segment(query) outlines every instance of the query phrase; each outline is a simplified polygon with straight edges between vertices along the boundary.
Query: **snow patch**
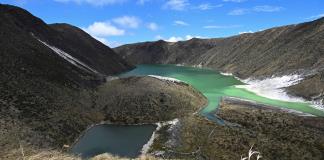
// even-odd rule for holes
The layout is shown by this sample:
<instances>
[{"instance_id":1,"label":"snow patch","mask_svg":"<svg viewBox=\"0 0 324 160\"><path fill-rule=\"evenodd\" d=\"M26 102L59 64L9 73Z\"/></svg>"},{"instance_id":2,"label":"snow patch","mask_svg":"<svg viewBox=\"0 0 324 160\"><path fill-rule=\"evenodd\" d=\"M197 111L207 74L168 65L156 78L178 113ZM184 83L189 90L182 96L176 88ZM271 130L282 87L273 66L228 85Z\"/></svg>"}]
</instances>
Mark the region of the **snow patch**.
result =
<instances>
[{"instance_id":1,"label":"snow patch","mask_svg":"<svg viewBox=\"0 0 324 160\"><path fill-rule=\"evenodd\" d=\"M147 76L152 77L162 80L169 81L179 83L183 81L174 78L166 77L155 75L149 75Z\"/></svg>"},{"instance_id":2,"label":"snow patch","mask_svg":"<svg viewBox=\"0 0 324 160\"><path fill-rule=\"evenodd\" d=\"M231 73L224 72L220 72L221 75L228 76L233 76L233 74Z\"/></svg>"},{"instance_id":3,"label":"snow patch","mask_svg":"<svg viewBox=\"0 0 324 160\"><path fill-rule=\"evenodd\" d=\"M149 141L144 145L141 151L141 154L145 154L148 153L149 150L154 141L155 138L157 137L156 132L160 130L163 126L170 125L171 125L170 128L174 128L172 127L175 126L179 121L179 119L175 119L173 120L164 122L160 122L156 123L157 127L155 131L153 132L151 137Z\"/></svg>"},{"instance_id":4,"label":"snow patch","mask_svg":"<svg viewBox=\"0 0 324 160\"><path fill-rule=\"evenodd\" d=\"M320 93L319 95L312 97L312 101L311 102L313 107L320 110L324 111L324 103L323 99L320 98L324 96L324 93Z\"/></svg>"},{"instance_id":5,"label":"snow patch","mask_svg":"<svg viewBox=\"0 0 324 160\"><path fill-rule=\"evenodd\" d=\"M202 68L203 67L202 62L197 65L193 65L193 67L200 68Z\"/></svg>"},{"instance_id":6,"label":"snow patch","mask_svg":"<svg viewBox=\"0 0 324 160\"><path fill-rule=\"evenodd\" d=\"M279 100L293 102L305 102L304 98L295 97L288 95L283 88L291 86L296 84L303 79L302 76L298 75L284 75L286 76L277 77L273 77L261 80L253 79L249 78L245 80L240 80L243 82L247 84L248 85L238 85L235 87L239 88L243 88L253 92L257 94L258 95L269 98Z\"/></svg>"},{"instance_id":7,"label":"snow patch","mask_svg":"<svg viewBox=\"0 0 324 160\"><path fill-rule=\"evenodd\" d=\"M310 101L312 102L309 102L313 104L311 106L316 109L320 110L324 112L324 105L323 100L317 100L315 101Z\"/></svg>"},{"instance_id":8,"label":"snow patch","mask_svg":"<svg viewBox=\"0 0 324 160\"><path fill-rule=\"evenodd\" d=\"M98 72L82 62L75 58L69 54L63 51L56 47L52 46L41 40L37 38L36 38L37 40L49 48L61 57L77 67L87 71L92 72L98 74L100 73Z\"/></svg>"},{"instance_id":9,"label":"snow patch","mask_svg":"<svg viewBox=\"0 0 324 160\"><path fill-rule=\"evenodd\" d=\"M285 90L285 88L294 85L298 84L302 79L303 81L303 76L295 74L291 74L293 75L285 75L280 77L276 77L274 76L270 78L259 80L250 78L243 80L239 78L235 77L236 78L241 81L247 84L248 85L240 85L234 86L238 88L243 88L254 93L255 93L260 96L272 99L290 102L307 103L309 103L311 108L312 107L319 110L324 111L324 103L320 100L316 100L308 101L303 98L289 95ZM223 73L222 73L220 74L227 75Z\"/></svg>"}]
</instances>

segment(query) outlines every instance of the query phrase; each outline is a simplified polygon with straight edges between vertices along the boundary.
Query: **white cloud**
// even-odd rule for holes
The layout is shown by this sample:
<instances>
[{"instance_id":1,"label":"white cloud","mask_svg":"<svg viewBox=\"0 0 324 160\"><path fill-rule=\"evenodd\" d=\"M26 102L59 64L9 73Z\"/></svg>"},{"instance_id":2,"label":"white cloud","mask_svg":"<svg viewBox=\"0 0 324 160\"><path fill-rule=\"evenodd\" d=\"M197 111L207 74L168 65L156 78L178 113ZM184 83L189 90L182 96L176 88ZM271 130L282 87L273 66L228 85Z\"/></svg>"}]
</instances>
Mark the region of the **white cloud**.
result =
<instances>
[{"instance_id":1,"label":"white cloud","mask_svg":"<svg viewBox=\"0 0 324 160\"><path fill-rule=\"evenodd\" d=\"M186 34L185 39L188 40L195 38L206 38L208 37L198 36L187 35Z\"/></svg>"},{"instance_id":2,"label":"white cloud","mask_svg":"<svg viewBox=\"0 0 324 160\"><path fill-rule=\"evenodd\" d=\"M123 27L128 28L138 28L139 25L141 21L137 17L131 16L122 16L124 17L120 17L113 19L113 22Z\"/></svg>"},{"instance_id":3,"label":"white cloud","mask_svg":"<svg viewBox=\"0 0 324 160\"><path fill-rule=\"evenodd\" d=\"M150 0L137 0L137 4L142 5L143 5L147 2L152 1Z\"/></svg>"},{"instance_id":4,"label":"white cloud","mask_svg":"<svg viewBox=\"0 0 324 160\"><path fill-rule=\"evenodd\" d=\"M271 6L267 5L263 5L261 6L255 6L253 9L254 11L259 12L277 12L282 10L285 8L278 6Z\"/></svg>"},{"instance_id":5,"label":"white cloud","mask_svg":"<svg viewBox=\"0 0 324 160\"><path fill-rule=\"evenodd\" d=\"M113 48L123 45L122 43L115 41L110 41L106 44L110 47Z\"/></svg>"},{"instance_id":6,"label":"white cloud","mask_svg":"<svg viewBox=\"0 0 324 160\"><path fill-rule=\"evenodd\" d=\"M175 22L174 20L174 25L183 26L188 26L189 24L185 22L180 20L176 20Z\"/></svg>"},{"instance_id":7,"label":"white cloud","mask_svg":"<svg viewBox=\"0 0 324 160\"><path fill-rule=\"evenodd\" d=\"M167 39L164 40L170 42L176 42L185 40L181 37L177 37L173 36Z\"/></svg>"},{"instance_id":8,"label":"white cloud","mask_svg":"<svg viewBox=\"0 0 324 160\"><path fill-rule=\"evenodd\" d=\"M66 3L71 2L73 2L79 4L87 3L88 4L95 6L101 6L110 5L114 4L121 3L125 2L127 0L55 0L53 1Z\"/></svg>"},{"instance_id":9,"label":"white cloud","mask_svg":"<svg viewBox=\"0 0 324 160\"><path fill-rule=\"evenodd\" d=\"M167 1L163 6L164 9L168 9L180 11L184 10L191 4L187 1L189 0L167 0Z\"/></svg>"},{"instance_id":10,"label":"white cloud","mask_svg":"<svg viewBox=\"0 0 324 160\"><path fill-rule=\"evenodd\" d=\"M117 47L123 44L120 43L115 41L108 41L107 38L99 37L95 36L91 36L94 38L104 44L112 48Z\"/></svg>"},{"instance_id":11,"label":"white cloud","mask_svg":"<svg viewBox=\"0 0 324 160\"><path fill-rule=\"evenodd\" d=\"M267 5L263 5L261 6L256 6L250 9L246 9L242 8L238 9L235 9L229 12L228 15L239 16L237 15L242 15L253 12L278 12L284 10L284 8L279 6L271 6Z\"/></svg>"},{"instance_id":12,"label":"white cloud","mask_svg":"<svg viewBox=\"0 0 324 160\"><path fill-rule=\"evenodd\" d=\"M112 36L117 36L124 35L125 33L125 31L116 27L112 25L108 22L94 22L94 23L87 27L88 28L83 28L83 30L90 34L90 35L99 37Z\"/></svg>"},{"instance_id":13,"label":"white cloud","mask_svg":"<svg viewBox=\"0 0 324 160\"><path fill-rule=\"evenodd\" d=\"M155 39L160 40L164 39L163 38L161 35L157 35L156 37L155 35Z\"/></svg>"},{"instance_id":14,"label":"white cloud","mask_svg":"<svg viewBox=\"0 0 324 160\"><path fill-rule=\"evenodd\" d=\"M209 26L205 26L202 28L209 29L223 29L234 28L238 28L243 26L241 25L207 25Z\"/></svg>"},{"instance_id":15,"label":"white cloud","mask_svg":"<svg viewBox=\"0 0 324 160\"><path fill-rule=\"evenodd\" d=\"M248 13L249 10L247 9L235 9L231 11L227 14L230 15L235 15L235 16L239 15L243 15L247 13Z\"/></svg>"},{"instance_id":16,"label":"white cloud","mask_svg":"<svg viewBox=\"0 0 324 160\"><path fill-rule=\"evenodd\" d=\"M312 16L311 16L305 19L316 19L324 17L324 13L320 14Z\"/></svg>"},{"instance_id":17,"label":"white cloud","mask_svg":"<svg viewBox=\"0 0 324 160\"><path fill-rule=\"evenodd\" d=\"M181 11L189 9L191 10L195 9L204 10L208 10L221 7L223 6L223 4L213 5L209 3L203 3L196 6L197 5L191 5L189 2L189 0L167 0L165 4L164 4L162 8L165 9L167 9Z\"/></svg>"},{"instance_id":18,"label":"white cloud","mask_svg":"<svg viewBox=\"0 0 324 160\"><path fill-rule=\"evenodd\" d=\"M159 28L157 24L153 22L147 24L147 28L153 31L157 30Z\"/></svg>"},{"instance_id":19,"label":"white cloud","mask_svg":"<svg viewBox=\"0 0 324 160\"><path fill-rule=\"evenodd\" d=\"M94 36L92 37L103 43L104 44L108 45L108 40L105 38Z\"/></svg>"},{"instance_id":20,"label":"white cloud","mask_svg":"<svg viewBox=\"0 0 324 160\"><path fill-rule=\"evenodd\" d=\"M162 35L158 35L154 38L160 40L164 40L168 42L175 42L189 40L193 38L205 38L207 37L197 36L187 35L183 37L177 36L173 36L166 39L161 36Z\"/></svg>"},{"instance_id":21,"label":"white cloud","mask_svg":"<svg viewBox=\"0 0 324 160\"><path fill-rule=\"evenodd\" d=\"M225 2L234 2L238 3L248 1L246 0L222 0Z\"/></svg>"},{"instance_id":22,"label":"white cloud","mask_svg":"<svg viewBox=\"0 0 324 160\"><path fill-rule=\"evenodd\" d=\"M203 3L205 4L201 4L197 6L197 9L202 10L209 10L214 8L218 8L223 6L223 4L216 5L212 5L208 3Z\"/></svg>"},{"instance_id":23,"label":"white cloud","mask_svg":"<svg viewBox=\"0 0 324 160\"><path fill-rule=\"evenodd\" d=\"M254 33L254 32L250 30L251 31L244 31L238 33L240 34L253 33Z\"/></svg>"}]
</instances>

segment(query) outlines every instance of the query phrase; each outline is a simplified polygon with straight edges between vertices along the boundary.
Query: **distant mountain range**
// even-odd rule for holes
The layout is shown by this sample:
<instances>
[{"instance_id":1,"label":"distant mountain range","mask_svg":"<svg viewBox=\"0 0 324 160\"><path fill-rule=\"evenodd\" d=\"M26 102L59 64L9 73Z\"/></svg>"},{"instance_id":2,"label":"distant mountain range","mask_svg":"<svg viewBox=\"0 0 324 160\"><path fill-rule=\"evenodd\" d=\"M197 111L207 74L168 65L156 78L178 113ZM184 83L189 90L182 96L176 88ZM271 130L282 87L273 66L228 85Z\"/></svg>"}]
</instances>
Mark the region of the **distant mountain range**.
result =
<instances>
[{"instance_id":1,"label":"distant mountain range","mask_svg":"<svg viewBox=\"0 0 324 160\"><path fill-rule=\"evenodd\" d=\"M299 24L273 28L254 33L248 33L226 38L200 39L195 38L187 41L181 41L174 43L168 42L161 40L153 42L147 42L124 45L113 49L126 60L133 64L179 64L212 68L224 72L229 72L243 79L248 78L258 78L260 79L273 76L278 76L290 74L297 74L305 76L305 80L301 83L288 89L290 93L312 100L315 97L323 99L324 86L324 18L313 21Z\"/></svg>"}]
</instances>

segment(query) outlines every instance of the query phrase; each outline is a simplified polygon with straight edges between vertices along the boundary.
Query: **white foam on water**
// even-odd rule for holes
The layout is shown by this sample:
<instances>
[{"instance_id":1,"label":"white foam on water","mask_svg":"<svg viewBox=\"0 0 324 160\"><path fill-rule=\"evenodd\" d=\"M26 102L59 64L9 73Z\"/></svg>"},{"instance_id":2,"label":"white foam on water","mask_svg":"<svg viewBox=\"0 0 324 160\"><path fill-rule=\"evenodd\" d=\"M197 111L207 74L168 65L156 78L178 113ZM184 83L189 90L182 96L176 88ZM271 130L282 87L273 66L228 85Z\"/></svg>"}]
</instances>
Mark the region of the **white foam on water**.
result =
<instances>
[{"instance_id":1,"label":"white foam on water","mask_svg":"<svg viewBox=\"0 0 324 160\"><path fill-rule=\"evenodd\" d=\"M174 78L161 76L155 75L148 75L149 77L153 77L161 80L175 82L179 83L183 81Z\"/></svg>"},{"instance_id":2,"label":"white foam on water","mask_svg":"<svg viewBox=\"0 0 324 160\"><path fill-rule=\"evenodd\" d=\"M49 48L57 54L64 59L77 67L82 69L88 71L98 74L100 73L98 72L94 69L93 69L87 65L75 58L69 54L58 48L54 46L52 46L41 40L35 37L37 40Z\"/></svg>"}]
</instances>

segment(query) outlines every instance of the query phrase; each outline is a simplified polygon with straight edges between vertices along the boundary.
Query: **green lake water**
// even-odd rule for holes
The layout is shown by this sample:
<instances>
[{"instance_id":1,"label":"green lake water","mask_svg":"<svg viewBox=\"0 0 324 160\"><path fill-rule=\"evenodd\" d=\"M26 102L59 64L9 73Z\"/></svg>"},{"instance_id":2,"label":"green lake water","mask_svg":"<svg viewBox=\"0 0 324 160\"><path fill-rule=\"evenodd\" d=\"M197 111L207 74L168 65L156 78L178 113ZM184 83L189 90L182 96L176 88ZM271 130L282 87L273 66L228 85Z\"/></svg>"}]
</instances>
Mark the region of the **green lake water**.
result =
<instances>
[{"instance_id":1,"label":"green lake water","mask_svg":"<svg viewBox=\"0 0 324 160\"><path fill-rule=\"evenodd\" d=\"M121 77L134 76L155 75L174 78L178 79L191 85L205 95L209 99L209 104L200 112L208 118L212 118L212 114L217 108L221 97L226 96L236 97L255 101L263 104L275 106L285 108L292 109L306 113L318 116L324 116L324 112L315 108L311 107L309 103L290 102L271 99L264 97L258 95L243 88L238 88L234 86L239 85L243 85L245 84L232 76L227 76L223 75L216 71L210 69L206 69L190 67L179 66L173 65L139 65L133 70L128 72L121 75Z\"/></svg>"},{"instance_id":2,"label":"green lake water","mask_svg":"<svg viewBox=\"0 0 324 160\"><path fill-rule=\"evenodd\" d=\"M217 118L214 113L222 96L227 96L236 97L254 101L269 105L292 109L303 112L312 114L318 116L324 116L324 112L311 107L309 103L299 103L280 101L259 96L254 93L242 88L236 88L235 85L244 85L243 83L232 76L225 76L214 70L189 67L184 67L172 65L138 65L136 69L133 70L120 75L120 77L154 75L175 78L190 84L201 92L208 98L209 102L207 106L201 110L201 114L205 116L209 119L221 123L221 119ZM78 141L72 148L72 152L76 154L81 154L82 157L92 157L99 154L106 153L132 158L138 156L144 144L148 142L152 134L156 128L156 125L132 125L128 126L120 125L99 125L89 129Z\"/></svg>"},{"instance_id":3,"label":"green lake water","mask_svg":"<svg viewBox=\"0 0 324 160\"><path fill-rule=\"evenodd\" d=\"M84 134L72 148L72 152L77 155L81 155L81 157L86 158L92 157L101 154L105 153L109 153L123 157L128 157L132 158L137 157L140 153L143 147L149 140L157 127L156 125L151 125L147 124L143 125L119 125L107 124L105 125L98 125L91 128Z\"/></svg>"}]
</instances>

